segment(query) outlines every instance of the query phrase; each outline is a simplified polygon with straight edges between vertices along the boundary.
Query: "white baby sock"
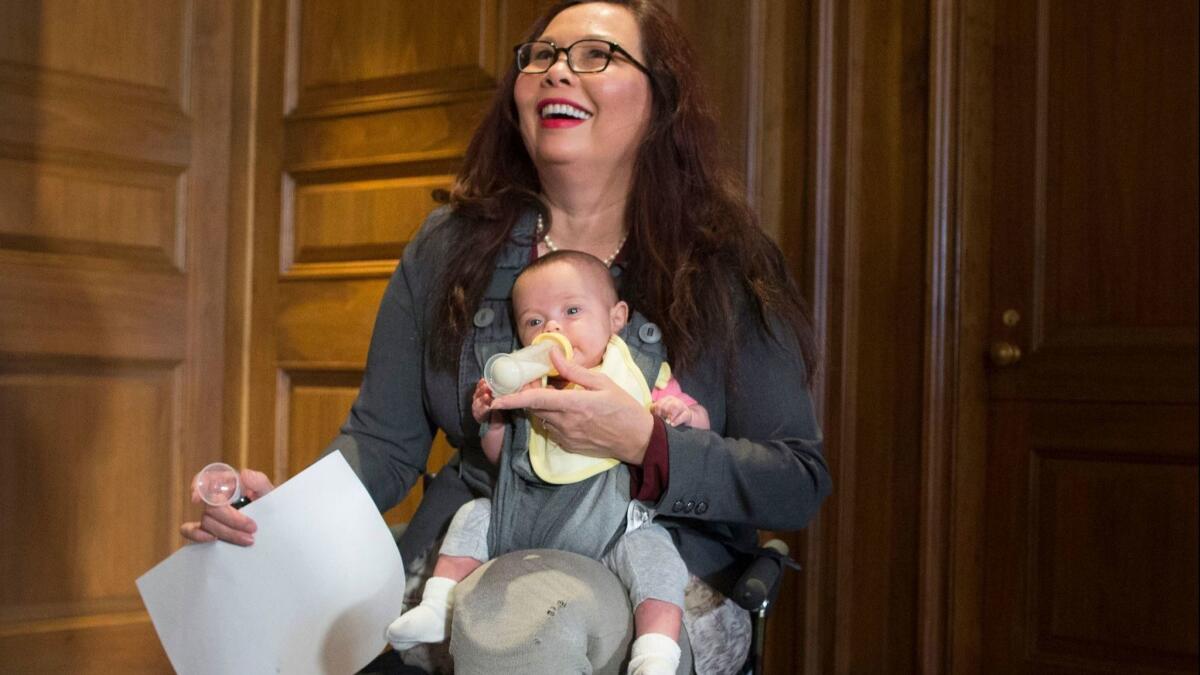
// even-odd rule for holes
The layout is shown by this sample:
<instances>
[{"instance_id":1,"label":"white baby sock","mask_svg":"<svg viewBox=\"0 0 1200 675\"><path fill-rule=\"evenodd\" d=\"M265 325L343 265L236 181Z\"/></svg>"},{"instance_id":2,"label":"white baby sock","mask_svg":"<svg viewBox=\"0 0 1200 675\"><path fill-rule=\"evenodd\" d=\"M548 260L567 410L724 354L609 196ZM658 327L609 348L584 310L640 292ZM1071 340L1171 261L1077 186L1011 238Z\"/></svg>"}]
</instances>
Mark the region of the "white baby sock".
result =
<instances>
[{"instance_id":1,"label":"white baby sock","mask_svg":"<svg viewBox=\"0 0 1200 675\"><path fill-rule=\"evenodd\" d=\"M445 577L430 577L425 585L421 603L416 607L404 613L389 625L384 635L395 651L404 651L419 644L432 643L439 643L445 640L450 630L453 601L453 590L458 582Z\"/></svg>"},{"instance_id":2,"label":"white baby sock","mask_svg":"<svg viewBox=\"0 0 1200 675\"><path fill-rule=\"evenodd\" d=\"M631 649L631 657L627 671L628 675L675 675L680 663L681 650L677 642L662 633L647 633L635 639Z\"/></svg>"}]
</instances>

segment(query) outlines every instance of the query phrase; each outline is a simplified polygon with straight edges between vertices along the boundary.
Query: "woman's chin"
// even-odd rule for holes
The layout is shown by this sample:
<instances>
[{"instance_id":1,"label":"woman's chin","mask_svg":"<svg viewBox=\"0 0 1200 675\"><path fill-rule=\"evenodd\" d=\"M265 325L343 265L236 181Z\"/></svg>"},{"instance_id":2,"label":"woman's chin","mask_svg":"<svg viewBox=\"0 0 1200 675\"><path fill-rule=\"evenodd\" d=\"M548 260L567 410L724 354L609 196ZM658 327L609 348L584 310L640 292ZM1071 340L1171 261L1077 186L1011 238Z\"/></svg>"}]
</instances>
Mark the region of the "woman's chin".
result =
<instances>
[{"instance_id":1,"label":"woman's chin","mask_svg":"<svg viewBox=\"0 0 1200 675\"><path fill-rule=\"evenodd\" d=\"M581 149L574 147L540 147L536 156L538 160L534 163L540 168L555 168L566 167L588 163L589 159L589 154Z\"/></svg>"}]
</instances>

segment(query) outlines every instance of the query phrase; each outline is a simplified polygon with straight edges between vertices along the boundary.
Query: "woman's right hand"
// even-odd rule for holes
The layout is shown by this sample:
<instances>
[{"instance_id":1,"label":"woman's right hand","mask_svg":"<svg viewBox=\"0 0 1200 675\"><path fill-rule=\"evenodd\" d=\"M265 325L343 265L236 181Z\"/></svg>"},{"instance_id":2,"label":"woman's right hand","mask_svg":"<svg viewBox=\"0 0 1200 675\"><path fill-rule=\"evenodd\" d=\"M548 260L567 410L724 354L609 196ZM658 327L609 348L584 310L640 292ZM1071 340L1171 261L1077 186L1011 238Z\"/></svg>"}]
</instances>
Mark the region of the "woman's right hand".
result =
<instances>
[{"instance_id":1,"label":"woman's right hand","mask_svg":"<svg viewBox=\"0 0 1200 675\"><path fill-rule=\"evenodd\" d=\"M246 547L254 543L254 534L257 529L256 523L242 512L227 505L216 507L203 503L193 482L191 501L195 504L204 504L204 510L199 521L186 522L181 525L179 533L191 543L202 543L220 540ZM275 487L264 473L247 469L241 469L240 476L243 494L252 500L258 499L270 492Z\"/></svg>"}]
</instances>

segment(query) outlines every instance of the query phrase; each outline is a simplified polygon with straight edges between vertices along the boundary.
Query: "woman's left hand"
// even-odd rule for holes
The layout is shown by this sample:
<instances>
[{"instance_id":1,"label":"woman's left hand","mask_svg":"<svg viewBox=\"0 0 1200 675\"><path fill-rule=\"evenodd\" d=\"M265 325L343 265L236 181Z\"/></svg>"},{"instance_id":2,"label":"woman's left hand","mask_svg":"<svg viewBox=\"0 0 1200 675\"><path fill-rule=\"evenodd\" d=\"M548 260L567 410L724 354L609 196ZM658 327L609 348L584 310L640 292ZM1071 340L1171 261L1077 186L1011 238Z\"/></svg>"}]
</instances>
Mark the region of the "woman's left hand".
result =
<instances>
[{"instance_id":1,"label":"woman's left hand","mask_svg":"<svg viewBox=\"0 0 1200 675\"><path fill-rule=\"evenodd\" d=\"M526 409L547 426L552 440L564 449L575 453L604 458L614 458L627 464L641 465L653 428L653 414L608 377L577 365L565 359L556 351L551 351L551 359L560 376L582 388L561 390L550 388L529 389L493 399L492 410Z\"/></svg>"}]
</instances>

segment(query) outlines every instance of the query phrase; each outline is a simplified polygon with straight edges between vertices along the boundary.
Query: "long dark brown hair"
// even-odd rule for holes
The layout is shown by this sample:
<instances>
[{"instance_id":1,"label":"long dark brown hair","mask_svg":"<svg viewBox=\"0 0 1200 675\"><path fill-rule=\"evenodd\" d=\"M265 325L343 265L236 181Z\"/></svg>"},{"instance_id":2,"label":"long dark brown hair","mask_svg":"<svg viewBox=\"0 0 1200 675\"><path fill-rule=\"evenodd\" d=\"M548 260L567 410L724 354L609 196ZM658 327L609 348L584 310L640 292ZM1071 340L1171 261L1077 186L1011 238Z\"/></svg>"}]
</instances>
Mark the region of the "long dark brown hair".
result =
<instances>
[{"instance_id":1,"label":"long dark brown hair","mask_svg":"<svg viewBox=\"0 0 1200 675\"><path fill-rule=\"evenodd\" d=\"M697 60L681 29L667 12L650 0L567 0L556 4L532 26L527 39L537 39L556 15L568 7L594 1L605 1L630 9L638 24L652 95L651 122L637 154L626 212L629 234L623 257L622 297L661 328L673 363L679 370L695 363L708 348L727 355L736 331L738 295L748 295L754 317L770 330L769 316L777 317L797 335L810 379L816 365L816 349L805 305L779 248L763 233L745 199L743 187L720 159L716 120L694 67ZM439 283L432 355L440 366L455 364L473 312L491 278L494 260L520 215L532 206L550 218L539 198L540 180L520 134L513 90L518 71L510 66L468 148L461 171L448 197L453 210L473 223L462 234L458 250L473 252L448 259Z\"/></svg>"}]
</instances>

